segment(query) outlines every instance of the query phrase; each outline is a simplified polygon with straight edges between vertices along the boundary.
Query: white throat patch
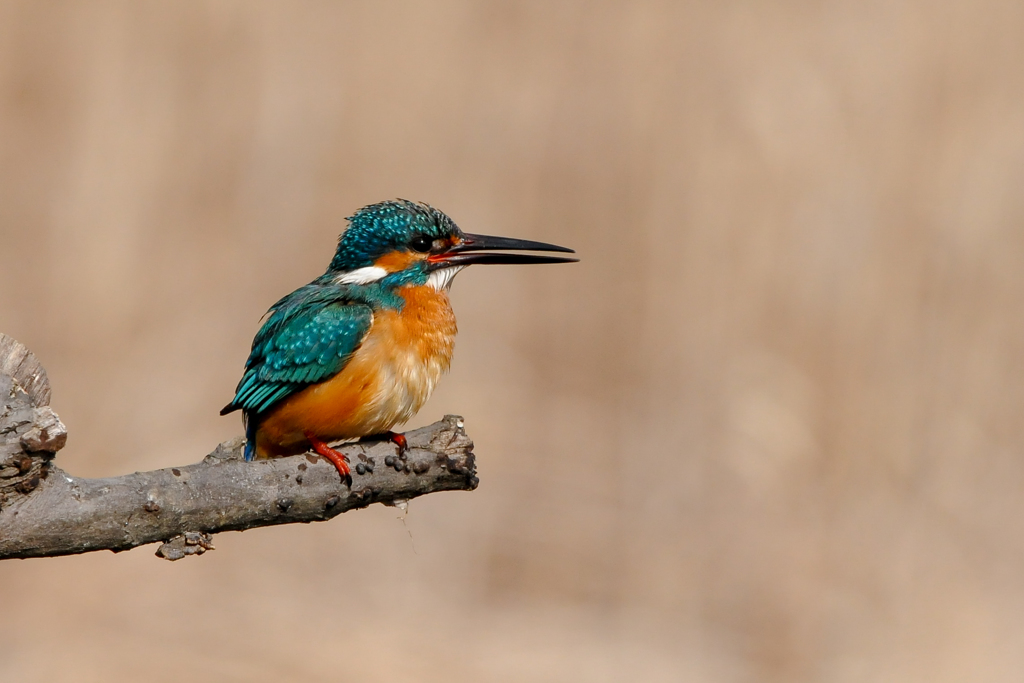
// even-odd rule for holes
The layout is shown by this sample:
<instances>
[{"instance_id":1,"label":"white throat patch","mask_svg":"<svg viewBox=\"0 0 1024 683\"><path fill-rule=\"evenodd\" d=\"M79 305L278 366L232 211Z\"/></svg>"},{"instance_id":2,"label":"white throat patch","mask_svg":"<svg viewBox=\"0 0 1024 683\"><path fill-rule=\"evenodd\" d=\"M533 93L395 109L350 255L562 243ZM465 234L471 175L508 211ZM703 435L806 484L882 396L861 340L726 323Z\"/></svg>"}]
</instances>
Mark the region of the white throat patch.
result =
<instances>
[{"instance_id":1,"label":"white throat patch","mask_svg":"<svg viewBox=\"0 0 1024 683\"><path fill-rule=\"evenodd\" d=\"M360 285L375 282L383 278L390 273L386 270L377 266L367 266L350 271L339 275L335 278L335 282L339 284L355 284Z\"/></svg>"},{"instance_id":2,"label":"white throat patch","mask_svg":"<svg viewBox=\"0 0 1024 683\"><path fill-rule=\"evenodd\" d=\"M455 276L467 266L453 266L436 270L430 273L428 277L427 284L437 291L440 291L449 289Z\"/></svg>"}]
</instances>

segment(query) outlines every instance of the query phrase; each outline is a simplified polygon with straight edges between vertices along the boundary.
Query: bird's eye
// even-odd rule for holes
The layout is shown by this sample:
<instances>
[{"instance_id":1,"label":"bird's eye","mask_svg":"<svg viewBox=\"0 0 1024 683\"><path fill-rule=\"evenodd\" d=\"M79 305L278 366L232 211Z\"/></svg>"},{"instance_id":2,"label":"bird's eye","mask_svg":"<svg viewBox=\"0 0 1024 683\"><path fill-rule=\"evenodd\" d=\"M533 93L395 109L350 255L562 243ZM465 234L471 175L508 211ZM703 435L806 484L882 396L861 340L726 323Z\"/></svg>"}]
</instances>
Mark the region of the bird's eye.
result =
<instances>
[{"instance_id":1,"label":"bird's eye","mask_svg":"<svg viewBox=\"0 0 1024 683\"><path fill-rule=\"evenodd\" d=\"M425 253L430 251L433 245L433 241L428 235L421 234L414 237L409 244L412 249L418 252Z\"/></svg>"}]
</instances>

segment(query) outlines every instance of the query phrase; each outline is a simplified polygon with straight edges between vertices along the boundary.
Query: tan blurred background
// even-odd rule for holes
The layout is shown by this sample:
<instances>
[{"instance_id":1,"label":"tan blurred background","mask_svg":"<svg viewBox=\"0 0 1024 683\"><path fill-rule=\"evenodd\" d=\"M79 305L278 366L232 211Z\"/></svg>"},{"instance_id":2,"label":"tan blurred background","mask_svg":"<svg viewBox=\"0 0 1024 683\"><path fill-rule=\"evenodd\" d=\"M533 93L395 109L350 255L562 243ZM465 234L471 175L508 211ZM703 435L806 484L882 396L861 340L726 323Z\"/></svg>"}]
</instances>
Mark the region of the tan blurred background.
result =
<instances>
[{"instance_id":1,"label":"tan blurred background","mask_svg":"<svg viewBox=\"0 0 1024 683\"><path fill-rule=\"evenodd\" d=\"M478 445L480 490L415 500L407 516L379 506L323 524L219 535L215 553L173 564L154 559L152 550L0 564L0 682L121 681L585 682L1020 681L1024 665L1024 5L1019 0L818 2L354 2L0 2L0 330L30 345L51 372L54 406L71 431L58 463L75 475L104 476L192 462L241 429L238 417L216 415L232 394L258 320L271 302L324 270L345 217L364 204L398 196L431 202L469 231L547 240L576 247L584 262L572 267L474 269L458 277L452 294L462 330L452 372L411 427L460 412Z\"/></svg>"}]
</instances>

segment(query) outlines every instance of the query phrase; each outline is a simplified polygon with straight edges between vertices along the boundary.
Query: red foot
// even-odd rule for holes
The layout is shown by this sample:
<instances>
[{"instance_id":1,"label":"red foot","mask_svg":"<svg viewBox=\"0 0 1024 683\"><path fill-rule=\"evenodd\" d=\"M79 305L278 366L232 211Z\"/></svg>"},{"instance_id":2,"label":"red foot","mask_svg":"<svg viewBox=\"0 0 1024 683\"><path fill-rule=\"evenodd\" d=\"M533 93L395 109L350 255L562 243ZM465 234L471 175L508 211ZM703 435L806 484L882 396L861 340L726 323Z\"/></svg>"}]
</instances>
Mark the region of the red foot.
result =
<instances>
[{"instance_id":1,"label":"red foot","mask_svg":"<svg viewBox=\"0 0 1024 683\"><path fill-rule=\"evenodd\" d=\"M314 451L327 459L336 467L343 481L347 479L350 474L350 470L347 457L341 453L333 449L307 430L304 434L311 444Z\"/></svg>"},{"instance_id":2,"label":"red foot","mask_svg":"<svg viewBox=\"0 0 1024 683\"><path fill-rule=\"evenodd\" d=\"M408 445L407 440L404 434L389 431L382 434L384 435L388 440L397 445L398 449L398 455L404 455L408 450Z\"/></svg>"}]
</instances>

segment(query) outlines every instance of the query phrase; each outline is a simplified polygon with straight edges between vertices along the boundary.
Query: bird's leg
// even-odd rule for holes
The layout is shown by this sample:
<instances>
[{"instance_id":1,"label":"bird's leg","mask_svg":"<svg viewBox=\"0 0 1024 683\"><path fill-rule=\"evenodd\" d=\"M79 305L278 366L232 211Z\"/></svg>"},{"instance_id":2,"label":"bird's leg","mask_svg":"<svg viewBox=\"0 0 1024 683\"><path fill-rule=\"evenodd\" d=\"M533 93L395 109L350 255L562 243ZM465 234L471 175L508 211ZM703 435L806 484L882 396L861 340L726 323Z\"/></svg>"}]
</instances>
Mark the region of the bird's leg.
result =
<instances>
[{"instance_id":1,"label":"bird's leg","mask_svg":"<svg viewBox=\"0 0 1024 683\"><path fill-rule=\"evenodd\" d=\"M305 431L304 434L309 441L314 451L329 460L337 469L343 481L347 479L350 475L350 469L348 465L348 458L343 454L332 448L309 431Z\"/></svg>"},{"instance_id":2,"label":"bird's leg","mask_svg":"<svg viewBox=\"0 0 1024 683\"><path fill-rule=\"evenodd\" d=\"M399 456L403 456L408 450L408 445L407 440L404 434L391 431L387 431L382 435L389 441L397 445Z\"/></svg>"},{"instance_id":3,"label":"bird's leg","mask_svg":"<svg viewBox=\"0 0 1024 683\"><path fill-rule=\"evenodd\" d=\"M398 433L391 431L387 431L378 434L365 436L360 439L362 441L370 441L385 440L389 441L397 446L399 456L404 456L409 448L406 437L403 433Z\"/></svg>"}]
</instances>

